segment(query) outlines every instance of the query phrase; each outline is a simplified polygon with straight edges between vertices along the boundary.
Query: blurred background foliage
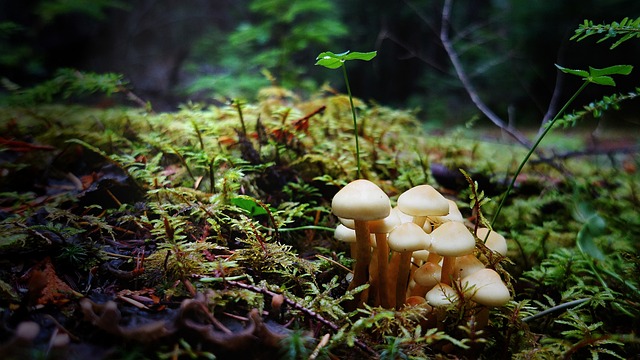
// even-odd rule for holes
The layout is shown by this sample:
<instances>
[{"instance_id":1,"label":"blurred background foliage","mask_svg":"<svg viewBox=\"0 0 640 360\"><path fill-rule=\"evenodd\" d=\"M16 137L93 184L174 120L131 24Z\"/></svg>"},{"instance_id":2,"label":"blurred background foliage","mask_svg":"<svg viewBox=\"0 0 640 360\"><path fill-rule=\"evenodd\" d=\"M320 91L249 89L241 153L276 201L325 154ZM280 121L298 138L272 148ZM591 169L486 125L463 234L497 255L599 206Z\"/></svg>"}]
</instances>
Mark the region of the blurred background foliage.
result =
<instances>
[{"instance_id":1,"label":"blurred background foliage","mask_svg":"<svg viewBox=\"0 0 640 360\"><path fill-rule=\"evenodd\" d=\"M442 1L428 0L381 1L377 0L215 0L137 0L131 1L85 0L0 1L0 75L6 88L32 85L50 78L62 66L88 71L121 73L129 80L134 92L152 103L156 110L172 110L185 101L214 102L239 97L251 100L261 87L272 85L284 86L306 97L327 84L342 92L340 74L313 66L317 54L323 51L379 51L376 60L349 68L353 93L362 99L388 105L421 109L420 117L435 125L465 122L479 115L455 75L439 40ZM481 97L502 117L524 124L538 125L554 92L557 78L554 62L570 68L602 67L620 63L635 64L640 57L640 45L631 42L612 51L590 39L577 43L568 41L578 24L588 18L596 23L617 21L640 13L640 2L633 0L573 0L559 1L482 0L454 2L450 37ZM619 91L630 90L640 82L637 72L620 83ZM578 85L579 79L565 79L560 85L569 95ZM602 95L587 92L584 103Z\"/></svg>"}]
</instances>

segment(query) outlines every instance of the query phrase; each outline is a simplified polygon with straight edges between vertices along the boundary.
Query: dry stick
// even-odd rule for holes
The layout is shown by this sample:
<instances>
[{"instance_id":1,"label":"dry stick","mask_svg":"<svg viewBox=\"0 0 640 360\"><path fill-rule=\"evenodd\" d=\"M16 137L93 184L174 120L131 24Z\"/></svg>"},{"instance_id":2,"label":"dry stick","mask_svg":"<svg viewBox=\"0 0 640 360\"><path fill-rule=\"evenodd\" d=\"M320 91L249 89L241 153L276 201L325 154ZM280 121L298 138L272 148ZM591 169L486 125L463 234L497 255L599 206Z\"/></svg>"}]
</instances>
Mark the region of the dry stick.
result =
<instances>
[{"instance_id":1,"label":"dry stick","mask_svg":"<svg viewBox=\"0 0 640 360\"><path fill-rule=\"evenodd\" d=\"M307 316L316 320L329 328L335 332L337 332L341 329L336 324L326 319L319 314L284 296L284 301L293 308L302 312ZM273 296L282 295L267 289L236 281L230 280L225 280L225 282L233 286L234 286L273 297ZM360 340L359 339L355 339L354 343L362 350L371 355L376 354L374 350Z\"/></svg>"},{"instance_id":2,"label":"dry stick","mask_svg":"<svg viewBox=\"0 0 640 360\"><path fill-rule=\"evenodd\" d=\"M440 39L459 79L475 106L497 126L515 139L519 143L524 146L530 148L532 143L520 132L511 126L504 123L480 98L464 69L449 37L449 21L452 4L452 0L445 0L442 13L442 22L441 26Z\"/></svg>"}]
</instances>

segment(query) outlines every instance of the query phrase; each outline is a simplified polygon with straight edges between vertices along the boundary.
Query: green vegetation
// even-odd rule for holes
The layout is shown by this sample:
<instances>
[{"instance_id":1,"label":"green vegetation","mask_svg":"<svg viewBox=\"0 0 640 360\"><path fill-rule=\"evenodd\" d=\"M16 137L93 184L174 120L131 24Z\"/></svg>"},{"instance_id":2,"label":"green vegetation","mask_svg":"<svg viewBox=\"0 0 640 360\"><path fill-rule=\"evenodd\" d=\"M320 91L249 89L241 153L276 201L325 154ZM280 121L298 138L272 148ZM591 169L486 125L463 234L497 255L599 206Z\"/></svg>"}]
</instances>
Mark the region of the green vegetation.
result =
<instances>
[{"instance_id":1,"label":"green vegetation","mask_svg":"<svg viewBox=\"0 0 640 360\"><path fill-rule=\"evenodd\" d=\"M563 152L562 144L546 145L558 125L569 127L588 117L596 118L636 97L639 91L608 96L569 114L576 98L589 84L615 86L614 77L632 73L629 64L579 70L557 66L564 73L581 77L583 83L544 128L530 148L463 136L468 129L461 128L435 135L424 131L414 112L365 103L351 96L345 60L371 60L377 53L324 53L319 54L317 64L333 69L342 67L348 95L316 93L303 101L281 86L263 87L257 94L258 101L209 105L189 102L173 113L155 113L150 105L134 96L121 76L61 69L52 80L24 89L15 85L0 112L0 252L7 255L0 262L0 313L7 326L0 331L1 358L76 358L83 347L100 352L102 358L303 358L364 358L399 359L422 358L632 358L640 349L636 333L640 325L640 248L640 176L638 151L608 151L580 156ZM348 306L372 289L372 283L349 289L347 278L352 264L348 246L332 238L339 221L331 212L331 198L353 178L353 169L380 187L395 205L400 194L416 185L427 184L440 188L458 205L468 228L489 227L509 239L506 258L477 240L474 255L482 266L495 270L508 287L511 299L505 306L483 307L471 299L477 289L454 279L451 286L458 301L441 306L410 305L386 308L365 301L355 310ZM615 47L633 38L637 20L596 27L586 21L575 34L581 39L611 27L604 40L622 34ZM74 103L100 95L133 98L138 107L94 107ZM320 9L309 5L281 18L293 21L298 14ZM253 11L268 11L267 2L253 1ZM581 132L575 132L573 141L584 148ZM275 56L285 61L289 52ZM284 47L296 51L296 43Z\"/></svg>"},{"instance_id":2,"label":"green vegetation","mask_svg":"<svg viewBox=\"0 0 640 360\"><path fill-rule=\"evenodd\" d=\"M366 52L368 53L346 51L345 53L335 54L331 52L324 52L318 55L316 59L317 61L315 65L319 65L331 69L342 68L342 71L348 95L353 121L353 127L355 140L356 160L357 167L356 178L360 178L361 174L360 159L359 141L356 110L353 102L353 98L347 74L345 62L349 60L359 60L368 61L372 59L376 56L376 52Z\"/></svg>"}]
</instances>

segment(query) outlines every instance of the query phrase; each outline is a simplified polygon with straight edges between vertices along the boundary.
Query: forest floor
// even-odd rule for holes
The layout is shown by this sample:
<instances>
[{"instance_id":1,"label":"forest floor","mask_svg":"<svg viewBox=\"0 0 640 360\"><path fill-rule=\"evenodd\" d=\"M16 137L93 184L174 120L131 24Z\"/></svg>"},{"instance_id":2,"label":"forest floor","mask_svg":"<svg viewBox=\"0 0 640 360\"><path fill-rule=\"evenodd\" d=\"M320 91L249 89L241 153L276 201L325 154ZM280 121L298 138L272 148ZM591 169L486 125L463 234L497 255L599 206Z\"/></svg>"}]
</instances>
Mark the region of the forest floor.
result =
<instances>
[{"instance_id":1,"label":"forest floor","mask_svg":"<svg viewBox=\"0 0 640 360\"><path fill-rule=\"evenodd\" d=\"M290 359L339 358L582 358L597 357L634 358L639 351L640 287L640 160L637 130L607 128L555 129L516 179L515 186L493 228L507 238L508 255L494 257L479 244L475 255L502 276L510 289L511 301L505 306L490 309L489 323L478 329L472 303L464 299L436 314L416 305L390 310L371 303L352 310L348 305L358 294L347 289L347 276L353 264L348 246L333 239L333 230L339 222L331 212L332 196L355 177L352 124L346 96L329 96L303 102L273 93L252 104L201 107L193 104L174 113L154 113L132 108L99 108L67 104L0 108L0 359L277 358ZM359 104L362 174L389 195L392 205L407 188L429 183L457 205L470 230L484 218L491 220L514 171L528 150L510 143L494 129L460 128L447 131L425 131L412 112ZM472 181L467 180L458 169L464 169Z\"/></svg>"}]
</instances>

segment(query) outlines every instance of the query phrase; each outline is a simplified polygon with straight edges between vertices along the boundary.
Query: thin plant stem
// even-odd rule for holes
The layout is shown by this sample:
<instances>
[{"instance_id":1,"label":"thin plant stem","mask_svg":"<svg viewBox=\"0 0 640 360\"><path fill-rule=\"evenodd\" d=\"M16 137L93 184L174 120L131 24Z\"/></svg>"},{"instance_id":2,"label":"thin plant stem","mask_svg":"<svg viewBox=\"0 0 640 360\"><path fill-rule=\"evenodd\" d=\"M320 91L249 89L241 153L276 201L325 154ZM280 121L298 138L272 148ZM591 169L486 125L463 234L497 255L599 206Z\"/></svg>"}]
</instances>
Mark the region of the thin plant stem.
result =
<instances>
[{"instance_id":1,"label":"thin plant stem","mask_svg":"<svg viewBox=\"0 0 640 360\"><path fill-rule=\"evenodd\" d=\"M592 298L582 298L565 303L557 305L530 316L528 316L522 319L523 322L528 322L547 315L551 313L559 311L579 305L590 300Z\"/></svg>"},{"instance_id":2,"label":"thin plant stem","mask_svg":"<svg viewBox=\"0 0 640 360\"><path fill-rule=\"evenodd\" d=\"M243 113L241 108L241 104L239 100L238 99L234 100L234 101L241 124L243 137L247 135L247 132L244 120Z\"/></svg>"},{"instance_id":3,"label":"thin plant stem","mask_svg":"<svg viewBox=\"0 0 640 360\"><path fill-rule=\"evenodd\" d=\"M359 179L361 176L360 157L359 144L359 140L357 124L356 113L353 101L347 74L346 67L344 63L342 63L342 68L348 96L349 98L352 115L354 131L356 152L357 177Z\"/></svg>"},{"instance_id":4,"label":"thin plant stem","mask_svg":"<svg viewBox=\"0 0 640 360\"><path fill-rule=\"evenodd\" d=\"M502 209L507 198L514 186L518 176L542 140L549 132L553 128L554 124L579 95L590 83L590 81L585 81L581 86L564 105L551 121L547 124L546 128L538 137L520 164L513 176L506 191L501 198L501 200L491 222L491 226L493 227ZM488 239L489 232L487 236Z\"/></svg>"}]
</instances>

